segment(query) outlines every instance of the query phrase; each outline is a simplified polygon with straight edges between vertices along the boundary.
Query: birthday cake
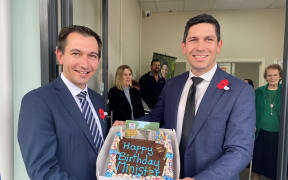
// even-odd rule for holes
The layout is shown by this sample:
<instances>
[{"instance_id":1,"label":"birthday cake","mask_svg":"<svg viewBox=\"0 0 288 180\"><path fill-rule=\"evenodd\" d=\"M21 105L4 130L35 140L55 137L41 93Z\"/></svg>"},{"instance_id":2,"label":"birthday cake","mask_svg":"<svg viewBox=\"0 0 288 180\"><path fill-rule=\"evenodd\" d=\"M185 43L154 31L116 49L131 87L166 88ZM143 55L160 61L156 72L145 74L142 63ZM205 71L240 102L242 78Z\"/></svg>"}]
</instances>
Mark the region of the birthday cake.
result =
<instances>
[{"instance_id":1,"label":"birthday cake","mask_svg":"<svg viewBox=\"0 0 288 180\"><path fill-rule=\"evenodd\" d=\"M151 140L142 139L126 138L121 135L126 132L117 132L115 136L109 152L109 162L105 174L106 177L130 178L134 178L146 180L146 179L165 180L173 180L173 152L171 142L171 137L167 134L161 131L154 131L152 137L148 138Z\"/></svg>"}]
</instances>

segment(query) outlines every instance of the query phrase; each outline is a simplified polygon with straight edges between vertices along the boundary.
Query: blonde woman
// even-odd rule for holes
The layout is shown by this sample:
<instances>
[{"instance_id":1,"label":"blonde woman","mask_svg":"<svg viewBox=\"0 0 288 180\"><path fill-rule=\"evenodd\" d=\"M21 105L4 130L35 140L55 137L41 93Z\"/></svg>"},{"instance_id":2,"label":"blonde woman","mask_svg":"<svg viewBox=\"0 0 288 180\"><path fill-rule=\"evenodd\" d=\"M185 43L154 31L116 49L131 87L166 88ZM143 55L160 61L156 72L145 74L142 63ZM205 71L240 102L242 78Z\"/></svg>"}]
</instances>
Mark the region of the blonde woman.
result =
<instances>
[{"instance_id":1,"label":"blonde woman","mask_svg":"<svg viewBox=\"0 0 288 180\"><path fill-rule=\"evenodd\" d=\"M144 109L142 104L141 99L140 93L136 88L132 87L132 82L133 76L132 69L127 65L122 65L117 68L117 69L115 77L115 86L110 89L109 92L108 96L109 102L108 107L109 105L109 112L113 111L113 119L116 120L122 120L122 121L135 119L144 116Z\"/></svg>"}]
</instances>

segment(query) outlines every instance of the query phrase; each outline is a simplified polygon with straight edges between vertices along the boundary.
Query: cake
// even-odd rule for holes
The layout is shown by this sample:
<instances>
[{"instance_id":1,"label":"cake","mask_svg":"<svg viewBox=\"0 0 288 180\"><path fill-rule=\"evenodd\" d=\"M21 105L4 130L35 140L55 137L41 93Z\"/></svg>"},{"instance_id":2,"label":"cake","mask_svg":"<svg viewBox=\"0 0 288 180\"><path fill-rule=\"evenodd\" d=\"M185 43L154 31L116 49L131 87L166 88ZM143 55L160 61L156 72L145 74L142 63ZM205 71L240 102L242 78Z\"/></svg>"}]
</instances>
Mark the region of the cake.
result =
<instances>
[{"instance_id":1,"label":"cake","mask_svg":"<svg viewBox=\"0 0 288 180\"><path fill-rule=\"evenodd\" d=\"M123 132L117 132L115 136L109 152L109 162L105 174L106 177L133 178L142 179L169 180L173 180L173 153L170 136L161 131L155 131L152 140L129 138L122 137Z\"/></svg>"}]
</instances>

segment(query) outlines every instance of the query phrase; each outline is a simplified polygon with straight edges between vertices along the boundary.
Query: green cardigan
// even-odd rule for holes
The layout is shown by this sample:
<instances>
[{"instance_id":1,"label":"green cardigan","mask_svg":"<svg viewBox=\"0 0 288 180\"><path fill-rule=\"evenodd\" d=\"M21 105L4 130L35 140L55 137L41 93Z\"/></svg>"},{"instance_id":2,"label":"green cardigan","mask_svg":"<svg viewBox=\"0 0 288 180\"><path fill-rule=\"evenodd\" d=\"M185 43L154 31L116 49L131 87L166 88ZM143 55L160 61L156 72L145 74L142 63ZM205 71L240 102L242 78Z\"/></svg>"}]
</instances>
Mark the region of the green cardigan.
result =
<instances>
[{"instance_id":1,"label":"green cardigan","mask_svg":"<svg viewBox=\"0 0 288 180\"><path fill-rule=\"evenodd\" d=\"M276 91L276 98L275 96L273 111L275 116L271 116L271 118L269 122L268 122L266 117L265 119L265 113L267 118L267 112L264 111L267 110L267 106L269 109L269 103L267 95L268 93L268 83L267 85L257 88L255 92L256 100L256 129L257 127L256 136L257 136L260 130L261 129L272 132L279 132L279 128L280 110L281 88L282 88L281 84L278 85L278 89ZM266 125L270 124L269 125L269 126Z\"/></svg>"}]
</instances>

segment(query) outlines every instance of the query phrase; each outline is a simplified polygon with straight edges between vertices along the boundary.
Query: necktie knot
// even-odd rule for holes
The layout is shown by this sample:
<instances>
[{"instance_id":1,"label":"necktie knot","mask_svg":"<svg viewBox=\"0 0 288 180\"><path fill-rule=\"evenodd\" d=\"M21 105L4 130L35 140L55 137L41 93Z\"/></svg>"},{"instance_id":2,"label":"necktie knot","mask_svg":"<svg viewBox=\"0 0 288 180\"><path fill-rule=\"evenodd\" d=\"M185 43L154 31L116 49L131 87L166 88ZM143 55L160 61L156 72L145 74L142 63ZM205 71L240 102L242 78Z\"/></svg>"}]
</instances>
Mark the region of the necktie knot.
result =
<instances>
[{"instance_id":1,"label":"necktie knot","mask_svg":"<svg viewBox=\"0 0 288 180\"><path fill-rule=\"evenodd\" d=\"M84 99L86 99L87 92L86 91L82 91L77 95L78 99L82 101Z\"/></svg>"},{"instance_id":2,"label":"necktie knot","mask_svg":"<svg viewBox=\"0 0 288 180\"><path fill-rule=\"evenodd\" d=\"M194 76L193 78L192 76L192 79L194 87L195 87L200 83L202 82L200 81L204 80L200 77L198 77Z\"/></svg>"}]
</instances>

